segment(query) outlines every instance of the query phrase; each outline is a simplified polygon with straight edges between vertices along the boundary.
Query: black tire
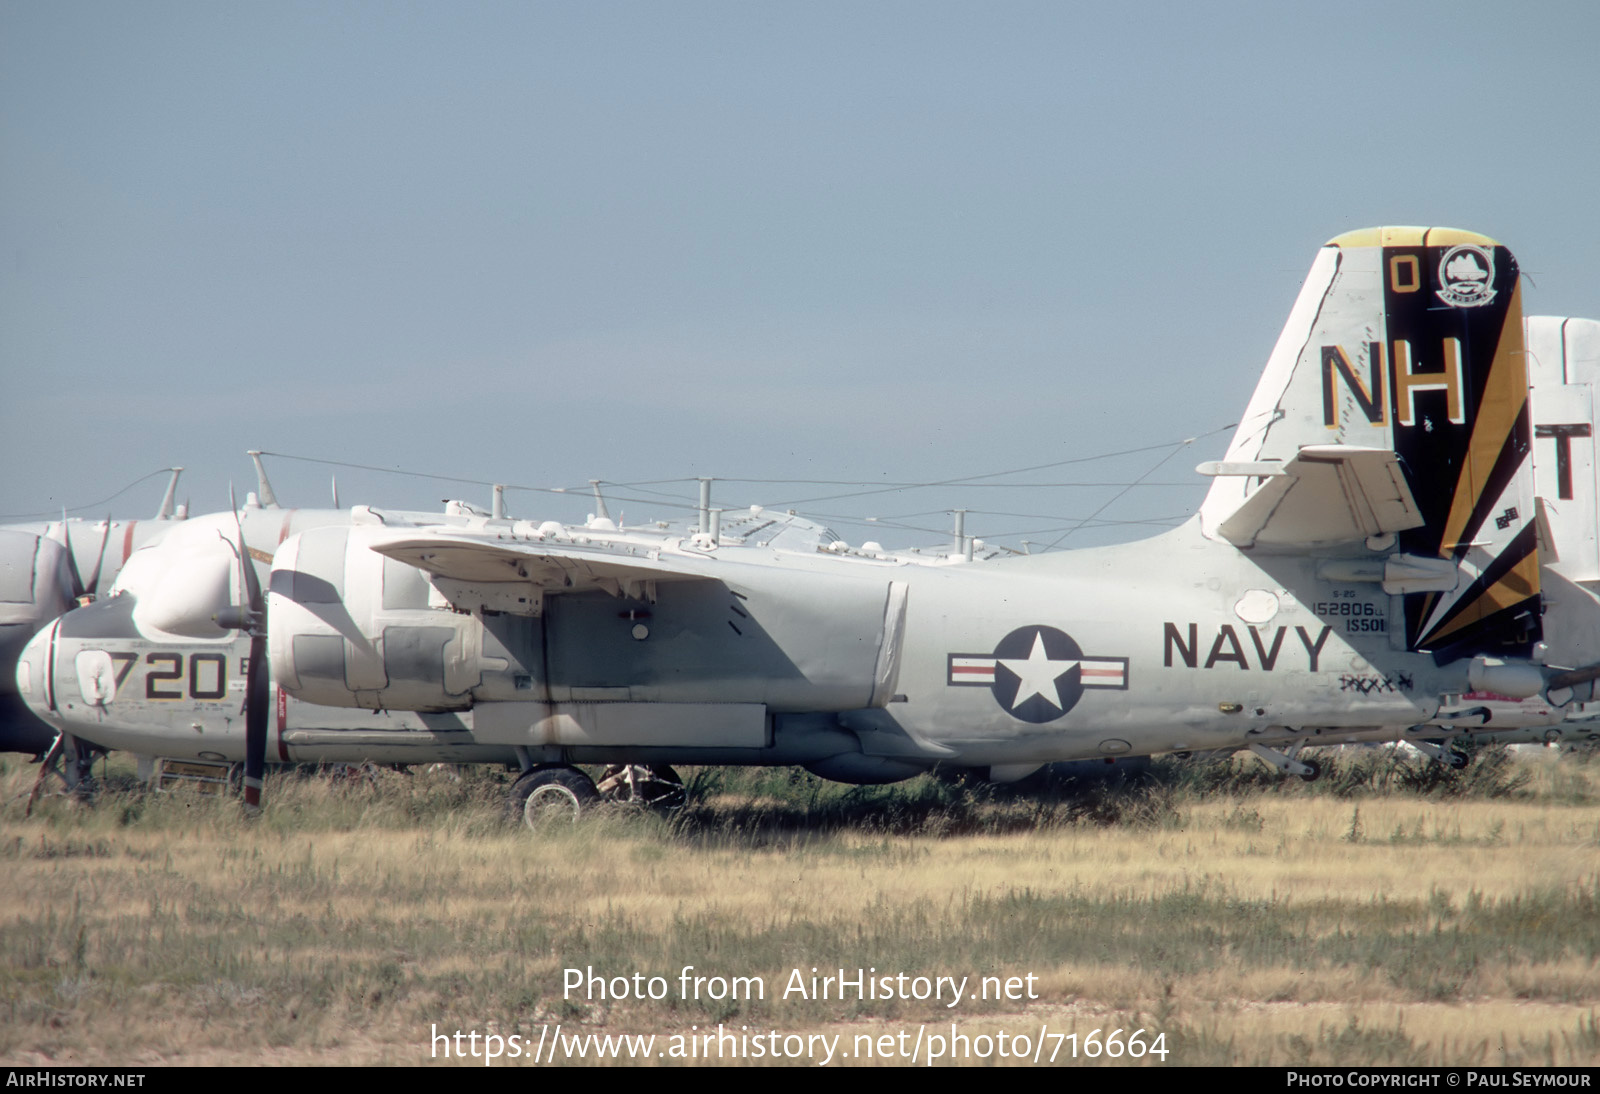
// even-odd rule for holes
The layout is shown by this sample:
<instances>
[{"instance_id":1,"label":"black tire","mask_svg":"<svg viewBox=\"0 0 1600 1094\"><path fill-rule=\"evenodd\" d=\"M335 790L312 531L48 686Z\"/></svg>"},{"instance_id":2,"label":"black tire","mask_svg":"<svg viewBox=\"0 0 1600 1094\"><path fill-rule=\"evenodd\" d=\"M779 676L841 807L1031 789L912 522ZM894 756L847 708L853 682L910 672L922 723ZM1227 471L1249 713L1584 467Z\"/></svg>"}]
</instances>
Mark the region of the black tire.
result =
<instances>
[{"instance_id":1,"label":"black tire","mask_svg":"<svg viewBox=\"0 0 1600 1094\"><path fill-rule=\"evenodd\" d=\"M1321 769L1319 764L1313 760L1302 761L1305 767L1310 769L1299 777L1304 781L1309 782L1315 782L1321 775Z\"/></svg>"},{"instance_id":2,"label":"black tire","mask_svg":"<svg viewBox=\"0 0 1600 1094\"><path fill-rule=\"evenodd\" d=\"M530 828L537 829L551 823L574 823L600 800L594 784L587 775L575 768L561 765L541 765L530 770L517 779L511 789L508 801L508 813L512 819L519 820Z\"/></svg>"},{"instance_id":3,"label":"black tire","mask_svg":"<svg viewBox=\"0 0 1600 1094\"><path fill-rule=\"evenodd\" d=\"M1451 749L1446 752L1444 757L1446 765L1453 770L1463 770L1469 765L1470 759L1468 755L1460 750Z\"/></svg>"}]
</instances>

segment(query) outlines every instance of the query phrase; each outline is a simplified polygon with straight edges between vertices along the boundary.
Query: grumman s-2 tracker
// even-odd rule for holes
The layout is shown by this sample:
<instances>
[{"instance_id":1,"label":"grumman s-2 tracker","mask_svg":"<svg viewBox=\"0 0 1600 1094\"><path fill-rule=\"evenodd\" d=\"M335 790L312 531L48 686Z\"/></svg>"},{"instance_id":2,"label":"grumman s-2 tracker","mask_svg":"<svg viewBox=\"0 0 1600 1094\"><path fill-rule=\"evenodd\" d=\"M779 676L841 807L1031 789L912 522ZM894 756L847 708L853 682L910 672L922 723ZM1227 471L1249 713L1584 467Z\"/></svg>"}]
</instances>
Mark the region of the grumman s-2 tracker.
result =
<instances>
[{"instance_id":1,"label":"grumman s-2 tracker","mask_svg":"<svg viewBox=\"0 0 1600 1094\"><path fill-rule=\"evenodd\" d=\"M1303 741L1394 738L1397 726L1456 732L1473 693L1544 700L1554 712L1591 698L1600 660L1595 597L1541 598L1541 506L1535 497L1520 282L1512 254L1486 237L1447 229L1391 228L1344 234L1321 249L1224 459L1200 468L1216 481L1190 523L1142 543L967 563L854 550L755 509L724 525L708 510L694 535L592 522L582 529L478 516L426 525L377 510L291 534L276 548L264 591L242 528L234 558L186 607L133 588L63 616L25 649L18 683L31 708L55 726L106 746L170 755L194 754L202 741L245 743L247 798L273 743L283 756L287 702L448 720L465 741L519 758L518 798L587 802L595 786L574 764L796 764L843 782L892 782L941 765L1013 779L1051 761L1246 747L1303 778L1316 772L1294 754ZM175 732L171 713L180 707L193 723Z\"/></svg>"},{"instance_id":2,"label":"grumman s-2 tracker","mask_svg":"<svg viewBox=\"0 0 1600 1094\"><path fill-rule=\"evenodd\" d=\"M97 522L63 519L0 526L0 752L44 753L57 733L29 712L15 691L15 668L21 650L33 635L76 603L107 592L132 551L157 541L186 516L185 509L176 505L176 489L183 467L174 467L158 512L151 520L116 520L109 516Z\"/></svg>"}]
</instances>

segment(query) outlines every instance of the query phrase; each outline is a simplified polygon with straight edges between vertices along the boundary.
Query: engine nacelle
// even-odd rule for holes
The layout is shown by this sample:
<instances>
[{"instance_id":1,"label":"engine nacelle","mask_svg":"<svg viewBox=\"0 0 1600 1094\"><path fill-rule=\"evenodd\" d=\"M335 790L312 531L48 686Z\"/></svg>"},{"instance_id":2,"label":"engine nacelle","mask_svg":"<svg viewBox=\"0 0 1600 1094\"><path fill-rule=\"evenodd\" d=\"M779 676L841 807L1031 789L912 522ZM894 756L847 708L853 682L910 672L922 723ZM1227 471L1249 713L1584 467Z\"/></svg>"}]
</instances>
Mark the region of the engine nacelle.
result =
<instances>
[{"instance_id":1,"label":"engine nacelle","mask_svg":"<svg viewBox=\"0 0 1600 1094\"><path fill-rule=\"evenodd\" d=\"M513 692L520 677L525 691L532 686L531 674L513 661L475 617L438 603L425 576L419 570L371 551L365 542L379 530L364 526L331 526L312 529L283 541L275 556L268 589L269 653L274 679L286 692L304 701L325 705L430 711L465 709L484 694L485 679Z\"/></svg>"}]
</instances>

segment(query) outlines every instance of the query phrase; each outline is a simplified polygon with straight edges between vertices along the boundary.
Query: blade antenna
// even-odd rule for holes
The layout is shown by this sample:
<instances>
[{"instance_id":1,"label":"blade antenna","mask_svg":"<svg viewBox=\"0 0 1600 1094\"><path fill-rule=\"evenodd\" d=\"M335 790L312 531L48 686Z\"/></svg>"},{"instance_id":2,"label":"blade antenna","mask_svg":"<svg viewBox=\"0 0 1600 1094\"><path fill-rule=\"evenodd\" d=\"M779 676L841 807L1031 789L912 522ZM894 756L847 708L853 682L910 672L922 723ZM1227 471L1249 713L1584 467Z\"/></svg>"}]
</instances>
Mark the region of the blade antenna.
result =
<instances>
[{"instance_id":1,"label":"blade antenna","mask_svg":"<svg viewBox=\"0 0 1600 1094\"><path fill-rule=\"evenodd\" d=\"M261 450L249 450L247 453L251 458L255 466L258 482L258 499L263 508L278 508L279 505L263 464Z\"/></svg>"},{"instance_id":2,"label":"blade antenna","mask_svg":"<svg viewBox=\"0 0 1600 1094\"><path fill-rule=\"evenodd\" d=\"M184 467L178 466L169 469L172 475L163 498L159 511L154 519L159 520L168 520L172 518L174 508L176 487Z\"/></svg>"}]
</instances>

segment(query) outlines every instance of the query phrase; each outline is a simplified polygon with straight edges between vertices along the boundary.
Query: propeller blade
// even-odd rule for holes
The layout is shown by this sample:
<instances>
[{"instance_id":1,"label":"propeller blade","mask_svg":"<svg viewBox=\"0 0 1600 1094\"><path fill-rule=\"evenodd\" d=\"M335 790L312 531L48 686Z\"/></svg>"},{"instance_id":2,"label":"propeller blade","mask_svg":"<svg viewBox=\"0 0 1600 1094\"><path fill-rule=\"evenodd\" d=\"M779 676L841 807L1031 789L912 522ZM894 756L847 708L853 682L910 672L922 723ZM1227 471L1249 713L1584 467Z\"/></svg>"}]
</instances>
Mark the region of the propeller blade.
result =
<instances>
[{"instance_id":1,"label":"propeller blade","mask_svg":"<svg viewBox=\"0 0 1600 1094\"><path fill-rule=\"evenodd\" d=\"M241 530L238 543L239 555L242 572L242 586L249 610L255 616L264 616L265 606L262 589ZM252 626L252 633L259 628Z\"/></svg>"},{"instance_id":2,"label":"propeller blade","mask_svg":"<svg viewBox=\"0 0 1600 1094\"><path fill-rule=\"evenodd\" d=\"M111 533L112 517L108 512L104 525L102 540L93 570L86 583L86 592L91 595L95 595L101 575L106 551Z\"/></svg>"},{"instance_id":3,"label":"propeller blade","mask_svg":"<svg viewBox=\"0 0 1600 1094\"><path fill-rule=\"evenodd\" d=\"M260 811L268 732L268 710L270 700L266 659L266 634L263 620L258 633L252 635L246 673L246 753L243 780L244 807L252 815Z\"/></svg>"},{"instance_id":4,"label":"propeller blade","mask_svg":"<svg viewBox=\"0 0 1600 1094\"><path fill-rule=\"evenodd\" d=\"M70 534L70 527L65 510L63 510L61 525L64 549L66 554L68 574L71 584L71 596L75 600L84 595L84 584L76 560L72 545Z\"/></svg>"},{"instance_id":5,"label":"propeller blade","mask_svg":"<svg viewBox=\"0 0 1600 1094\"><path fill-rule=\"evenodd\" d=\"M260 812L266 753L270 696L268 684L266 605L244 535L240 513L234 508L237 532L237 554L241 570L240 590L245 603L236 609L238 617L245 622L251 639L247 663L244 709L246 724L246 752L243 782L244 807L248 815L254 815ZM230 504L234 499L230 483Z\"/></svg>"}]
</instances>

